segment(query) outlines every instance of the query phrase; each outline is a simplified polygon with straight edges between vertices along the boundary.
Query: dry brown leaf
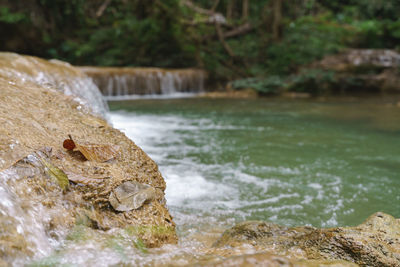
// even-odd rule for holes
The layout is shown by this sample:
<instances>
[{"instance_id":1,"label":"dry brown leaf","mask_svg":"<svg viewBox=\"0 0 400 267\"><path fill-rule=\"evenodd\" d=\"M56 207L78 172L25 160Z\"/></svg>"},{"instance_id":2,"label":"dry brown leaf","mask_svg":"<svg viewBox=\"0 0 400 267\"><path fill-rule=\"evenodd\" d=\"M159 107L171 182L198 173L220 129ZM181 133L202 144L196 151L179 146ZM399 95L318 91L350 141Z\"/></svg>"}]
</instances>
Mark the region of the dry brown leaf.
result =
<instances>
[{"instance_id":1,"label":"dry brown leaf","mask_svg":"<svg viewBox=\"0 0 400 267\"><path fill-rule=\"evenodd\" d=\"M75 149L75 148L83 154L86 159L90 161L103 162L108 161L117 157L119 153L119 146L115 145L107 145L87 143L76 143L69 134L69 139L65 139L63 143L64 148L71 151Z\"/></svg>"},{"instance_id":2,"label":"dry brown leaf","mask_svg":"<svg viewBox=\"0 0 400 267\"><path fill-rule=\"evenodd\" d=\"M84 155L87 160L99 162L103 162L108 161L117 157L119 152L119 146L114 145L110 145L88 144L80 144L74 143L76 144L76 148Z\"/></svg>"}]
</instances>

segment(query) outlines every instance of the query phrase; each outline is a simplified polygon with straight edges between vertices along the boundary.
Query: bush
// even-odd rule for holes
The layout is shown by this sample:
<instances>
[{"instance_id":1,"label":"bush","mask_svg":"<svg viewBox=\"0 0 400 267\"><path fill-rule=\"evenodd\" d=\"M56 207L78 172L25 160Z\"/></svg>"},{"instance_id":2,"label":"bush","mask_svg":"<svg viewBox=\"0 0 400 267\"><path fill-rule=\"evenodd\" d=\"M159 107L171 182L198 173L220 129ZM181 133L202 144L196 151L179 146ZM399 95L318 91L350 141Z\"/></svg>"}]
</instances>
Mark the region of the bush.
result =
<instances>
[{"instance_id":1,"label":"bush","mask_svg":"<svg viewBox=\"0 0 400 267\"><path fill-rule=\"evenodd\" d=\"M236 80L231 83L232 88L240 90L249 88L253 89L262 94L275 94L284 91L303 92L307 92L315 94L321 94L330 91L337 86L335 73L336 72L316 69L306 69L298 74L287 76L274 75L267 78L251 78Z\"/></svg>"},{"instance_id":2,"label":"bush","mask_svg":"<svg viewBox=\"0 0 400 267\"><path fill-rule=\"evenodd\" d=\"M275 75L276 76L270 76L267 78L251 78L236 80L231 83L232 88L237 89L245 89L250 88L262 94L275 94L279 92L280 90L286 86L285 77L283 77Z\"/></svg>"},{"instance_id":3,"label":"bush","mask_svg":"<svg viewBox=\"0 0 400 267\"><path fill-rule=\"evenodd\" d=\"M307 92L315 94L320 94L325 93L333 88L336 80L335 77L335 72L317 69L305 69L300 74L292 76L289 83L291 84L287 86L288 91L301 92Z\"/></svg>"}]
</instances>

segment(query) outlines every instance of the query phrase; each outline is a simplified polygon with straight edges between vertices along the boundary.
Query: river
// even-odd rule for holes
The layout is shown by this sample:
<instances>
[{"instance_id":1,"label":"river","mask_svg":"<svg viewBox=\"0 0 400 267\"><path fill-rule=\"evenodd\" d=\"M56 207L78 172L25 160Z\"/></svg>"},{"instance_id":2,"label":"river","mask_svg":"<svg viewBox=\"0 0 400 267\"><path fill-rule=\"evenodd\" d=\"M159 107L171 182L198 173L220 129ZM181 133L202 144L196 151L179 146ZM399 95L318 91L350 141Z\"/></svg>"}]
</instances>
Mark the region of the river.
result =
<instances>
[{"instance_id":1,"label":"river","mask_svg":"<svg viewBox=\"0 0 400 267\"><path fill-rule=\"evenodd\" d=\"M253 99L249 100L199 99L186 99L156 100L141 100L110 103L112 121L115 127L123 131L157 162L167 184L166 196L168 204L182 237L194 231L206 232L215 227L227 227L242 220L265 220L290 226L307 225L318 227L348 226L357 225L374 212L381 211L400 217L400 108L390 98L366 99L349 98L321 100Z\"/></svg>"}]
</instances>

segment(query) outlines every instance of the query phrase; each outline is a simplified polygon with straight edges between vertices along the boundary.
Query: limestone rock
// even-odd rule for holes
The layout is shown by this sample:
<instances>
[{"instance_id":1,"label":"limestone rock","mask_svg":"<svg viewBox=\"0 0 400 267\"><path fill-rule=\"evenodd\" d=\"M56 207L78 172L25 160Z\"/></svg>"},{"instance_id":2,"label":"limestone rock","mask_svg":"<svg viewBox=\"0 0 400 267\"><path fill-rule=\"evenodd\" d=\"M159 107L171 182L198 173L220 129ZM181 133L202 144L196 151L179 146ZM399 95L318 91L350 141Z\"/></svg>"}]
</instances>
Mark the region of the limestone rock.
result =
<instances>
[{"instance_id":1,"label":"limestone rock","mask_svg":"<svg viewBox=\"0 0 400 267\"><path fill-rule=\"evenodd\" d=\"M321 67L325 69L329 69L339 71L350 71L356 68L364 67L387 68L397 68L400 64L400 54L393 50L385 49L348 49L337 55L327 56L320 61L313 64L316 66Z\"/></svg>"},{"instance_id":2,"label":"limestone rock","mask_svg":"<svg viewBox=\"0 0 400 267\"><path fill-rule=\"evenodd\" d=\"M339 260L301 260L293 259L268 253L257 253L255 254L234 256L214 263L204 264L199 264L199 266L216 267L240 267L257 266L280 267L357 267L358 265L350 262Z\"/></svg>"},{"instance_id":3,"label":"limestone rock","mask_svg":"<svg viewBox=\"0 0 400 267\"><path fill-rule=\"evenodd\" d=\"M95 231L129 227L144 228L150 230L135 232L147 247L156 247L166 243L175 243L177 239L174 222L166 207L164 198L165 182L153 160L121 132L113 128L102 118L98 117L83 106L79 99L63 94L88 89L81 84L88 82L90 86L94 86L88 77L72 66L9 53L0 53L0 223L1 229L8 229L0 235L0 259L13 265L23 265L32 257L48 255L53 248L50 239L62 240L83 216L89 220L88 227L92 227ZM109 202L109 197L113 189L127 181L134 181L156 189L152 200L145 203L138 209L122 212L114 211ZM78 151L69 151L63 148L63 141L69 134L83 143L108 144L119 148L117 157L113 157L112 162L96 161L87 160L77 155ZM46 153L44 158L46 164L36 164L32 157L44 148ZM66 175L71 182L64 180L62 188L55 181L59 173ZM47 169L58 170L49 173ZM163 229L163 231L155 231L151 229Z\"/></svg>"},{"instance_id":4,"label":"limestone rock","mask_svg":"<svg viewBox=\"0 0 400 267\"><path fill-rule=\"evenodd\" d=\"M336 72L334 85L330 85L332 91L339 90L351 92L369 92L392 91L400 91L399 75L400 59L400 54L394 50L384 49L347 49L338 54L326 56L322 60L315 62L309 66L312 69L318 69ZM305 68L304 72L308 72Z\"/></svg>"},{"instance_id":5,"label":"limestone rock","mask_svg":"<svg viewBox=\"0 0 400 267\"><path fill-rule=\"evenodd\" d=\"M319 229L311 227L287 227L265 222L255 221L243 222L224 232L220 239L214 245L214 247L236 247L246 244L250 244L258 250L265 251L274 254L304 259L320 260L324 259L331 260L343 260L355 263L364 266L386 266L391 267L400 266L400 220L389 215L380 212L372 215L363 223L355 227L339 227L335 228Z\"/></svg>"}]
</instances>

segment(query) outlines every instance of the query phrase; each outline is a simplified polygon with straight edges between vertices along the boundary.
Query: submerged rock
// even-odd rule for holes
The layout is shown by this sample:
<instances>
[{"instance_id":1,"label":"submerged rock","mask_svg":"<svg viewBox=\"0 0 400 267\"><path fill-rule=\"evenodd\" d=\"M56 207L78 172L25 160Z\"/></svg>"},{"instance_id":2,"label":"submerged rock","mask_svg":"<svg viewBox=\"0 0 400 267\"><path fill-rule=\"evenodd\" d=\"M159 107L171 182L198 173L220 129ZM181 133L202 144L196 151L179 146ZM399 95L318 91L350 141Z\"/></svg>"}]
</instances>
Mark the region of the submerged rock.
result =
<instances>
[{"instance_id":1,"label":"submerged rock","mask_svg":"<svg viewBox=\"0 0 400 267\"><path fill-rule=\"evenodd\" d=\"M89 79L83 73L69 65L56 64L32 57L25 57L14 54L0 53L0 132L0 229L0 259L14 265L23 265L29 260L46 256L60 244L72 229L84 219L85 225L99 231L103 231L114 228L124 228L131 227L144 230L131 232L139 238L148 247L156 247L166 243L175 243L177 239L174 224L166 206L164 197L165 183L154 161L121 132L113 128L103 119L94 115L73 96L68 96L58 87L64 84L64 88L85 89L72 87L80 84L79 79ZM138 209L122 212L117 211L110 206L109 197L113 190L127 181L133 181L154 188L151 201L144 201ZM63 149L63 141L70 134L78 144L105 144L111 147L118 147L117 155L99 160L88 160L78 151ZM75 83L65 85L64 81L72 78L76 71ZM53 83L42 83L37 81L42 76Z\"/></svg>"},{"instance_id":2,"label":"submerged rock","mask_svg":"<svg viewBox=\"0 0 400 267\"><path fill-rule=\"evenodd\" d=\"M315 260L343 260L365 266L386 266L391 267L400 266L400 219L396 219L390 215L378 212L372 215L363 223L355 227L342 227L323 229L319 229L307 226L301 227L286 227L266 222L254 221L243 222L224 232L220 238L214 245L215 248L229 247L231 248L249 244L257 250L298 259Z\"/></svg>"}]
</instances>

